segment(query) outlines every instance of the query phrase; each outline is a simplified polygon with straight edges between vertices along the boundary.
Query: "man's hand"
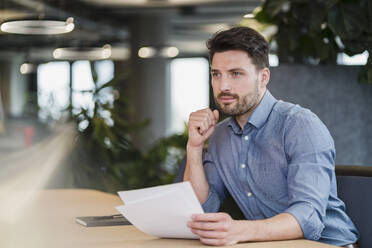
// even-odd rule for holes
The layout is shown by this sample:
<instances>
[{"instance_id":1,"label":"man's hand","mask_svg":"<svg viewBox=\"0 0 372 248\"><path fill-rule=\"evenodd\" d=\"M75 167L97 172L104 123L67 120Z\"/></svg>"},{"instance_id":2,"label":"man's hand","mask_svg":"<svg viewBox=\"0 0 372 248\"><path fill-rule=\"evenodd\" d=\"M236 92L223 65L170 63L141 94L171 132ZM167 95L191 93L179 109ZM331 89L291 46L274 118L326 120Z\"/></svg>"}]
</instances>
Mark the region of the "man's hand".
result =
<instances>
[{"instance_id":1,"label":"man's hand","mask_svg":"<svg viewBox=\"0 0 372 248\"><path fill-rule=\"evenodd\" d=\"M192 215L191 219L188 223L188 227L190 228L192 232L200 237L200 241L205 244L210 245L222 246L225 245L232 245L237 243L241 240L240 238L242 229L239 226L239 221L233 220L228 213L208 213L206 214L196 214Z\"/></svg>"},{"instance_id":2,"label":"man's hand","mask_svg":"<svg viewBox=\"0 0 372 248\"><path fill-rule=\"evenodd\" d=\"M303 238L304 236L301 228L295 217L288 213L282 213L267 219L257 220L234 220L226 213L209 213L205 214L193 214L187 225L193 233L199 236L202 243L209 245L216 245L220 246L225 245L232 245L239 242L262 241L285 240Z\"/></svg>"},{"instance_id":3,"label":"man's hand","mask_svg":"<svg viewBox=\"0 0 372 248\"><path fill-rule=\"evenodd\" d=\"M219 112L215 109L212 113L212 110L208 108L206 109L199 110L190 114L188 125L188 146L195 148L201 148L206 140L210 137L213 132L219 117Z\"/></svg>"}]
</instances>

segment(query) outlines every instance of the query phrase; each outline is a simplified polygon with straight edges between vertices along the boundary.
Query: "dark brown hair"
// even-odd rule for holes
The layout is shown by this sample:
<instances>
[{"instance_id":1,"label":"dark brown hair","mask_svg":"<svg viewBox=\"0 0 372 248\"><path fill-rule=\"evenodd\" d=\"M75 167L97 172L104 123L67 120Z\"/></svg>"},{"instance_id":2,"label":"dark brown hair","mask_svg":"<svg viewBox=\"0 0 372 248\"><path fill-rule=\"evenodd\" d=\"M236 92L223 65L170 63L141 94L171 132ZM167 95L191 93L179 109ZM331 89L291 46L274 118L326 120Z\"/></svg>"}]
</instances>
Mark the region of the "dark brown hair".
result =
<instances>
[{"instance_id":1,"label":"dark brown hair","mask_svg":"<svg viewBox=\"0 0 372 248\"><path fill-rule=\"evenodd\" d=\"M241 50L246 52L252 60L252 62L256 67L256 69L261 69L265 67L269 67L269 61L268 57L269 51L268 43L266 41L263 36L253 29L248 27L234 27L228 30L217 32L212 38L208 40L206 44L209 51L209 58L211 63L215 52L223 52L231 50Z\"/></svg>"}]
</instances>

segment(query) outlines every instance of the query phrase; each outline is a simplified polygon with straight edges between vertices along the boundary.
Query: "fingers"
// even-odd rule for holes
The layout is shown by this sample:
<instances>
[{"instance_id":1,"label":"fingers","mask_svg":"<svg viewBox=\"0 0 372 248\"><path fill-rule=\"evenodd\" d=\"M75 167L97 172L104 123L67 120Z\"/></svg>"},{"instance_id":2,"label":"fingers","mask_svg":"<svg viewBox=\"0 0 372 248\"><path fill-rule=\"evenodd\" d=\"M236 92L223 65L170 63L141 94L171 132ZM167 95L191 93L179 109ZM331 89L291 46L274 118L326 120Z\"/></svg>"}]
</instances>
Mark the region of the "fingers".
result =
<instances>
[{"instance_id":1,"label":"fingers","mask_svg":"<svg viewBox=\"0 0 372 248\"><path fill-rule=\"evenodd\" d=\"M239 240L239 238L234 230L234 221L229 214L225 213L208 213L204 214L195 214L191 216L191 221L186 224L190 228L191 232L198 236L199 236L201 242L208 245L213 245L217 246L228 245L236 244Z\"/></svg>"},{"instance_id":2,"label":"fingers","mask_svg":"<svg viewBox=\"0 0 372 248\"><path fill-rule=\"evenodd\" d=\"M206 137L210 137L211 135L214 131L215 126L210 126L212 127L208 127L210 128L202 134L202 135Z\"/></svg>"},{"instance_id":3,"label":"fingers","mask_svg":"<svg viewBox=\"0 0 372 248\"><path fill-rule=\"evenodd\" d=\"M218 110L213 110L213 114L216 121L217 122L219 118L219 114Z\"/></svg>"},{"instance_id":4,"label":"fingers","mask_svg":"<svg viewBox=\"0 0 372 248\"><path fill-rule=\"evenodd\" d=\"M215 114L209 109L205 109L201 110L191 113L190 118L190 120L194 120L205 121L210 125L214 125L217 123L217 119L215 118Z\"/></svg>"},{"instance_id":5,"label":"fingers","mask_svg":"<svg viewBox=\"0 0 372 248\"><path fill-rule=\"evenodd\" d=\"M221 239L205 238L200 238L200 241L204 244L214 246L219 246L230 245L228 244L227 244L225 240Z\"/></svg>"},{"instance_id":6,"label":"fingers","mask_svg":"<svg viewBox=\"0 0 372 248\"><path fill-rule=\"evenodd\" d=\"M197 129L200 135L204 135L210 128L215 126L217 122L218 119L215 118L216 114L213 112L208 108L191 113L189 119L189 126L193 127ZM218 114L217 112L217 116L218 118Z\"/></svg>"},{"instance_id":7,"label":"fingers","mask_svg":"<svg viewBox=\"0 0 372 248\"><path fill-rule=\"evenodd\" d=\"M213 230L222 231L228 231L228 227L227 223L219 222L200 222L192 221L187 223L188 227L189 227L195 230L202 230L209 231Z\"/></svg>"},{"instance_id":8,"label":"fingers","mask_svg":"<svg viewBox=\"0 0 372 248\"><path fill-rule=\"evenodd\" d=\"M229 220L227 219L231 218L228 214L220 212L221 213L213 213L197 214L193 214L191 217L192 220L195 221L209 221L213 222L220 221Z\"/></svg>"},{"instance_id":9,"label":"fingers","mask_svg":"<svg viewBox=\"0 0 372 248\"><path fill-rule=\"evenodd\" d=\"M204 142L211 136L217 123L216 115L218 118L218 110L217 114L208 108L191 113L189 118L188 127L188 146L195 147L199 148L203 146Z\"/></svg>"},{"instance_id":10,"label":"fingers","mask_svg":"<svg viewBox=\"0 0 372 248\"><path fill-rule=\"evenodd\" d=\"M195 229L191 229L192 233L193 233L201 238L199 239L225 239L227 236L227 232L212 231L208 231Z\"/></svg>"},{"instance_id":11,"label":"fingers","mask_svg":"<svg viewBox=\"0 0 372 248\"><path fill-rule=\"evenodd\" d=\"M192 120L190 120L189 123L189 127L196 129L200 135L202 135L206 134L209 129L213 126L208 123L204 121Z\"/></svg>"},{"instance_id":12,"label":"fingers","mask_svg":"<svg viewBox=\"0 0 372 248\"><path fill-rule=\"evenodd\" d=\"M232 219L231 218L228 214L224 213L208 213L206 214L196 214L192 215L191 220L192 221L189 221L187 225L191 228L195 230L206 231L221 231L226 232L228 231L230 226L229 224Z\"/></svg>"},{"instance_id":13,"label":"fingers","mask_svg":"<svg viewBox=\"0 0 372 248\"><path fill-rule=\"evenodd\" d=\"M205 244L207 245L216 246L230 246L235 244L238 243L236 240L231 240L227 237L222 239L206 238L200 238L200 241Z\"/></svg>"}]
</instances>

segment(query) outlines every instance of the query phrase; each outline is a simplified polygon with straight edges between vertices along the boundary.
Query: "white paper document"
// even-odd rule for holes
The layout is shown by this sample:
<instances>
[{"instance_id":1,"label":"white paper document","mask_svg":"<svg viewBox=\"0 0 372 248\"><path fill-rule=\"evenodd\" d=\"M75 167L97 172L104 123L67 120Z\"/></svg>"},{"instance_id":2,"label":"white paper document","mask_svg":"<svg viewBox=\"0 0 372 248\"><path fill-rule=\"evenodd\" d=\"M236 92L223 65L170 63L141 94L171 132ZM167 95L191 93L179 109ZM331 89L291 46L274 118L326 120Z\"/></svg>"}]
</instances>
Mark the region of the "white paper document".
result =
<instances>
[{"instance_id":1,"label":"white paper document","mask_svg":"<svg viewBox=\"0 0 372 248\"><path fill-rule=\"evenodd\" d=\"M198 239L199 237L191 232L186 223L191 219L191 214L204 213L202 208L189 182L184 182L172 184L142 189L117 192L125 205L117 207L117 210L135 226L140 230L148 234L159 237L170 238L179 238Z\"/></svg>"}]
</instances>

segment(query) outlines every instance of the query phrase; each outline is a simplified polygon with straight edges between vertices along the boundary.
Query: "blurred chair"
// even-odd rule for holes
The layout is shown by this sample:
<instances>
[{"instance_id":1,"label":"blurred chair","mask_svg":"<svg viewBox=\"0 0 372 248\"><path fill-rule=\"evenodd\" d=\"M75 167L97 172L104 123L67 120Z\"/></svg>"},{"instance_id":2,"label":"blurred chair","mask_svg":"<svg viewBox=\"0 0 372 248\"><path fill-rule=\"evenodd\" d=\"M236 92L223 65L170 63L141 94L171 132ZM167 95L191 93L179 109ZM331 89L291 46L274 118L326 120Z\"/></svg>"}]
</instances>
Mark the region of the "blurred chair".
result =
<instances>
[{"instance_id":1,"label":"blurred chair","mask_svg":"<svg viewBox=\"0 0 372 248\"><path fill-rule=\"evenodd\" d=\"M372 166L348 166L336 165L336 173L338 189L338 196L346 203L346 211L356 226L360 233L360 239L358 242L359 248L367 248L372 247Z\"/></svg>"}]
</instances>

